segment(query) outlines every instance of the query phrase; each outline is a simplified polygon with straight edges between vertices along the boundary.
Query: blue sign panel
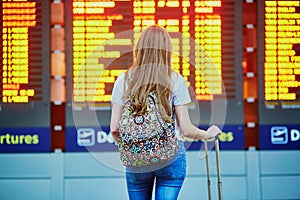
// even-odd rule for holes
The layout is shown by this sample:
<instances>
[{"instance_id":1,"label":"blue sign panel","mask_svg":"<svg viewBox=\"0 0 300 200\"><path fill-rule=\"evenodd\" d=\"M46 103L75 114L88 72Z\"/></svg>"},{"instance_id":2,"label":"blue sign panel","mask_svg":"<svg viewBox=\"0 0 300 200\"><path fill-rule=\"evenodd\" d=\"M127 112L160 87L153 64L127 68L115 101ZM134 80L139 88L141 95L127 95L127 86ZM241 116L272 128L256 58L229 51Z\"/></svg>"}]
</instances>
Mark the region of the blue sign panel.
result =
<instances>
[{"instance_id":1,"label":"blue sign panel","mask_svg":"<svg viewBox=\"0 0 300 200\"><path fill-rule=\"evenodd\" d=\"M118 149L109 131L109 127L66 127L66 151L75 151L79 152L84 151L117 151ZM227 150L240 150L244 149L244 129L242 125L227 125L222 128L223 132L219 138L220 144L220 149ZM186 149L191 150L200 150L202 145L202 141L195 141L190 139L184 138L185 145ZM200 127L204 129L207 129L207 127Z\"/></svg>"},{"instance_id":2,"label":"blue sign panel","mask_svg":"<svg viewBox=\"0 0 300 200\"><path fill-rule=\"evenodd\" d=\"M109 132L109 127L66 127L66 151L73 151L77 152L88 151L112 151L117 150L117 146L114 142L113 138Z\"/></svg>"},{"instance_id":3,"label":"blue sign panel","mask_svg":"<svg viewBox=\"0 0 300 200\"><path fill-rule=\"evenodd\" d=\"M0 128L0 152L3 153L8 153L29 152L49 152L50 150L50 128Z\"/></svg>"},{"instance_id":4,"label":"blue sign panel","mask_svg":"<svg viewBox=\"0 0 300 200\"><path fill-rule=\"evenodd\" d=\"M300 126L299 124L295 125L288 125L279 124L275 125L260 125L259 130L260 134L260 149L300 149Z\"/></svg>"}]
</instances>

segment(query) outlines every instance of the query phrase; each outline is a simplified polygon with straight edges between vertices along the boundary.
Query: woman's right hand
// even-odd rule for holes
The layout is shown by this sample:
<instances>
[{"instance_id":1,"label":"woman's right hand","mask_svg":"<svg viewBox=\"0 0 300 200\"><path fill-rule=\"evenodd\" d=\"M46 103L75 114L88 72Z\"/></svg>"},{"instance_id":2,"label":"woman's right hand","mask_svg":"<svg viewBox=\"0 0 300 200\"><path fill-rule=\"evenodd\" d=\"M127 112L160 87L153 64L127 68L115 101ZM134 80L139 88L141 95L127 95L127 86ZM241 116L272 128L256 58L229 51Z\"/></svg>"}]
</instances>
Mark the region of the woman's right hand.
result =
<instances>
[{"instance_id":1,"label":"woman's right hand","mask_svg":"<svg viewBox=\"0 0 300 200\"><path fill-rule=\"evenodd\" d=\"M111 131L112 136L116 144L120 143L119 142L118 137L119 139L119 131L117 130L113 131Z\"/></svg>"},{"instance_id":2,"label":"woman's right hand","mask_svg":"<svg viewBox=\"0 0 300 200\"><path fill-rule=\"evenodd\" d=\"M221 133L222 135L222 130L218 127L215 125L212 126L207 129L207 133L205 137L205 139L209 139L214 138L220 135Z\"/></svg>"}]
</instances>

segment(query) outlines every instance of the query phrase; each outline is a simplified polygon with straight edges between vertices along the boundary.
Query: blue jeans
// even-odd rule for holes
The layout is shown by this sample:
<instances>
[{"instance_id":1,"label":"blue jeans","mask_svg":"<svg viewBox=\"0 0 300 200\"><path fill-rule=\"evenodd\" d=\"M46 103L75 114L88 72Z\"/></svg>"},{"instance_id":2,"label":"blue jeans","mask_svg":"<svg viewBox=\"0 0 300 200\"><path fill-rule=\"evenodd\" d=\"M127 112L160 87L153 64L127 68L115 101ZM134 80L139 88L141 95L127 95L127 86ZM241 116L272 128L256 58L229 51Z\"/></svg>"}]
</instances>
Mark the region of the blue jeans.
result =
<instances>
[{"instance_id":1,"label":"blue jeans","mask_svg":"<svg viewBox=\"0 0 300 200\"><path fill-rule=\"evenodd\" d=\"M159 164L155 166L147 167L133 168L135 167L126 167L126 179L128 192L130 200L152 200L152 191L155 184L155 200L176 200L178 196L186 175L186 156L184 147L183 142L180 141L180 147L175 156L171 161Z\"/></svg>"}]
</instances>

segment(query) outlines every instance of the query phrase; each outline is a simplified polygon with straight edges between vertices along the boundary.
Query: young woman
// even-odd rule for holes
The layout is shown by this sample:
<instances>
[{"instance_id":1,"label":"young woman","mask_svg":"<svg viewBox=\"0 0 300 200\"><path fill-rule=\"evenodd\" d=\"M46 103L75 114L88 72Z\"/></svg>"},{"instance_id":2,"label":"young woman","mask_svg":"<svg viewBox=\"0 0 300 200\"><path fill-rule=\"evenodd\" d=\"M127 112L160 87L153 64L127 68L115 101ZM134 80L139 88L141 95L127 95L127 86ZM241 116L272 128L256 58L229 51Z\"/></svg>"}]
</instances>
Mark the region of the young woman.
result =
<instances>
[{"instance_id":1,"label":"young woman","mask_svg":"<svg viewBox=\"0 0 300 200\"><path fill-rule=\"evenodd\" d=\"M146 103L149 93L154 91L158 100L158 109L162 114L165 120L172 121L172 112L175 112L176 117L175 121L176 127L175 132L179 142L180 148L178 149L174 158L161 167L154 168L151 170L141 167L138 169L130 167L126 167L126 177L128 193L131 200L151 200L153 188L155 184L155 200L176 200L185 178L186 174L186 157L181 135L190 138L198 140L212 138L218 136L222 131L216 126L211 126L207 131L199 129L191 123L187 106L191 101L186 83L181 75L173 71L171 66L172 48L170 37L166 30L158 26L151 26L143 31L134 49L134 64L127 72L120 75L117 79L114 85L111 102L112 104L112 111L110 129L116 142L118 142L118 123L120 119L124 100L130 99L137 114L143 114L146 109Z\"/></svg>"}]
</instances>

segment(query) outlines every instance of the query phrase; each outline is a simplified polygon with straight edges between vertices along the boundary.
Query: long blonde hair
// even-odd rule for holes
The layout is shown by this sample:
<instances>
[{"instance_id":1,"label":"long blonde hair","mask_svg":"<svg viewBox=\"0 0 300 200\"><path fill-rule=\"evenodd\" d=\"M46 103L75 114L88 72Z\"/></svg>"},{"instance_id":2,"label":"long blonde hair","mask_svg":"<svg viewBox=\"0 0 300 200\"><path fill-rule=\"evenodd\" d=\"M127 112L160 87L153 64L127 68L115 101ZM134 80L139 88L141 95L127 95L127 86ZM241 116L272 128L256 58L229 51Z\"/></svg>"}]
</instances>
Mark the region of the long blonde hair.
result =
<instances>
[{"instance_id":1,"label":"long blonde hair","mask_svg":"<svg viewBox=\"0 0 300 200\"><path fill-rule=\"evenodd\" d=\"M135 115L140 115L144 114L147 108L147 102L149 93L154 92L157 98L158 102L157 101L158 108L165 120L172 121L170 117L172 111L169 103L172 93L171 82L172 70L171 66L172 48L171 40L169 35L164 28L157 26L150 26L142 32L134 49L134 62L128 73L129 75L127 82L128 87L123 96L123 99L130 99L133 106Z\"/></svg>"}]
</instances>

